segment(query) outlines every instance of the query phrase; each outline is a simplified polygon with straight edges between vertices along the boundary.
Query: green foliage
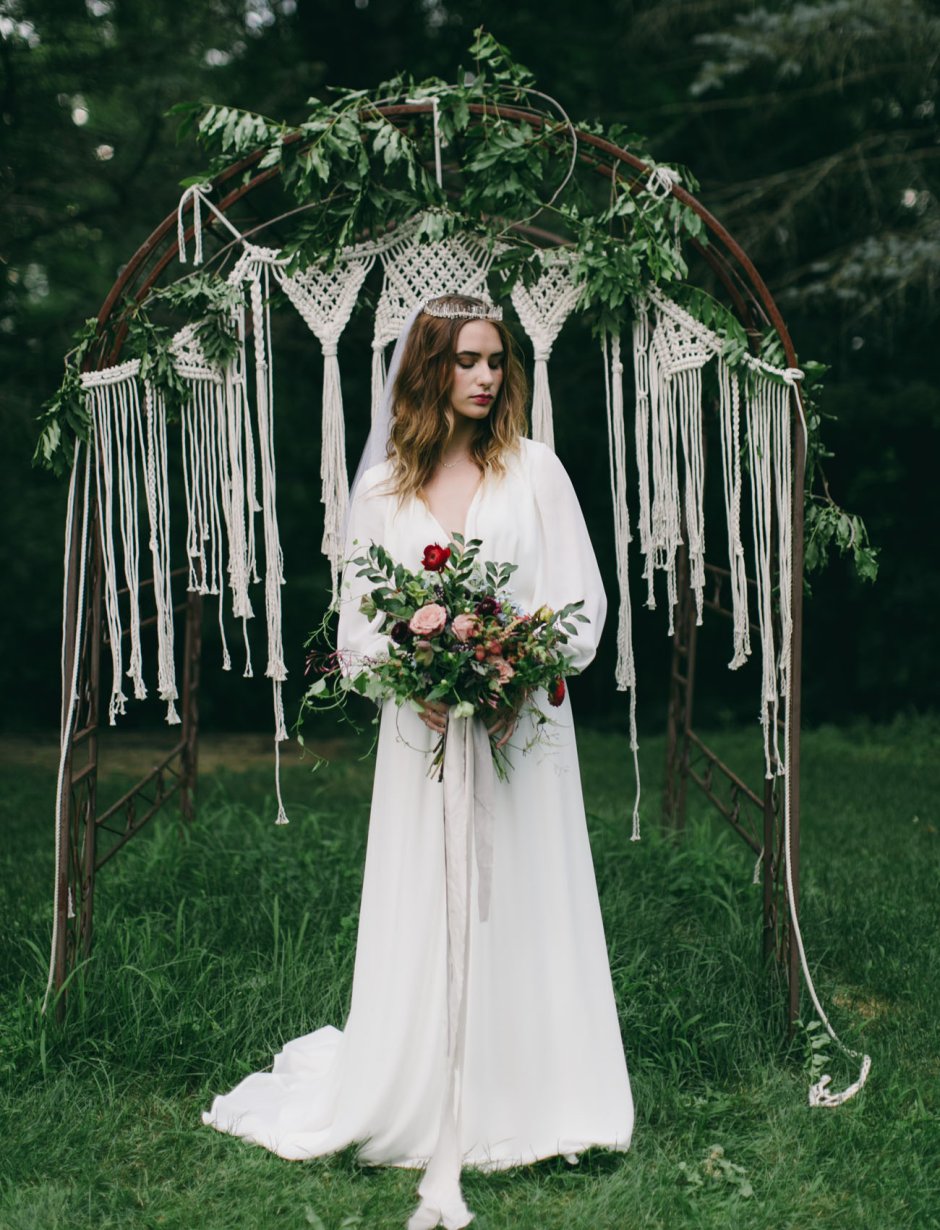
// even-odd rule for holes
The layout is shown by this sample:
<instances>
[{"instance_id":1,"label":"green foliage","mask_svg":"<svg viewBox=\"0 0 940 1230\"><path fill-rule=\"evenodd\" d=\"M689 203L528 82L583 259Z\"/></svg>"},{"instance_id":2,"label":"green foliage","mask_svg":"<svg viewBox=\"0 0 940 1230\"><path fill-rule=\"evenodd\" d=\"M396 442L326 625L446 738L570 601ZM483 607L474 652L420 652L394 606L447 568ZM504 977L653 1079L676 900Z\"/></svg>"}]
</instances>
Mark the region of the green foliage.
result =
<instances>
[{"instance_id":1,"label":"green foliage","mask_svg":"<svg viewBox=\"0 0 940 1230\"><path fill-rule=\"evenodd\" d=\"M824 446L821 430L824 417L834 419L832 415L824 416L818 403L823 386L822 379L828 369L823 363L810 362L804 364L803 405L807 431L806 494L804 513L804 536L805 570L806 575L822 570L835 548L841 554L851 556L856 576L863 581L875 582L878 574L878 549L870 544L867 528L862 518L841 508L831 494L823 463L834 455Z\"/></svg>"},{"instance_id":2,"label":"green foliage","mask_svg":"<svg viewBox=\"0 0 940 1230\"><path fill-rule=\"evenodd\" d=\"M213 105L200 111L190 104L175 109L183 118L181 132L193 130L212 158L205 174L186 183L216 176L247 159L253 171L278 165L286 188L307 211L282 248L300 260L330 262L363 231L376 234L425 210L436 228L433 239L457 229L478 231L511 248L498 258L507 294L517 276L537 277L532 245L509 227L538 213L572 244L582 290L581 305L592 317L596 331L625 323L627 302L648 282L678 282L688 271L681 251L683 238L703 238L702 220L679 200L637 193L637 181L617 173L607 202L583 176L568 177L572 148L569 122L546 109L529 70L514 62L507 48L480 28L470 49L475 71L461 74L457 85L433 77L417 82L405 74L382 83L372 95L362 90L333 90L329 100L310 99L307 119L295 126L234 108ZM411 120L383 117L377 106L404 100L433 102L438 108L440 135L450 176L445 193L431 174L433 127L418 116ZM497 113L500 106L526 106L534 121L512 122ZM687 170L681 180L693 190L698 185Z\"/></svg>"},{"instance_id":3,"label":"green foliage","mask_svg":"<svg viewBox=\"0 0 940 1230\"><path fill-rule=\"evenodd\" d=\"M98 321L91 317L74 335L74 346L65 359L65 373L60 387L44 407L39 419L41 430L33 457L33 464L47 467L57 475L65 474L71 465L72 456L65 433L78 440L87 441L90 422L80 381L81 370L98 337Z\"/></svg>"},{"instance_id":4,"label":"green foliage","mask_svg":"<svg viewBox=\"0 0 940 1230\"><path fill-rule=\"evenodd\" d=\"M183 182L196 184L242 168L244 182L261 169L279 168L282 183L302 209L280 247L300 265L316 261L330 265L361 233L378 234L421 213L422 233L432 240L460 229L475 231L503 249L495 261L507 296L517 278L530 282L540 274L539 248L510 227L533 216L551 224L571 247L581 306L597 335L626 328L632 302L649 285L667 285L690 312L723 338L725 362L743 369L749 356L748 338L736 316L705 291L687 285L686 242L705 242L703 219L675 197L643 191L643 176L628 174L615 162L606 200L589 175L569 175L572 131L568 121L545 107L530 70L514 61L507 47L479 27L469 51L474 67L451 85L434 76L418 81L405 72L383 82L376 91L333 89L328 99L309 98L306 118L294 126L239 107L185 103L173 107L182 135L193 133L211 157L207 171ZM173 330L153 315L163 305L197 322L208 360L220 368L232 353L236 291L219 278L203 273L190 275L139 304L128 304L110 328L126 327L125 353L141 359L141 376L159 390L174 413L186 391L169 351ZM819 473L823 494L807 491L807 567L812 572L835 550L851 553L859 576L874 580L878 565L862 519L837 507L820 468L822 416L806 405L812 476ZM78 373L94 340L83 335L60 389L44 411L35 461L60 473L68 466L68 436L88 433ZM431 172L433 126L422 117L385 117L378 107L403 100L431 102L436 108L449 177L442 189ZM781 340L770 331L761 340L760 357L775 367L785 364ZM501 106L525 106L533 121L510 122L498 113ZM644 147L633 134L611 129L608 137ZM680 169L680 181L693 192L699 185L687 169ZM599 123L587 129L603 135Z\"/></svg>"}]
</instances>

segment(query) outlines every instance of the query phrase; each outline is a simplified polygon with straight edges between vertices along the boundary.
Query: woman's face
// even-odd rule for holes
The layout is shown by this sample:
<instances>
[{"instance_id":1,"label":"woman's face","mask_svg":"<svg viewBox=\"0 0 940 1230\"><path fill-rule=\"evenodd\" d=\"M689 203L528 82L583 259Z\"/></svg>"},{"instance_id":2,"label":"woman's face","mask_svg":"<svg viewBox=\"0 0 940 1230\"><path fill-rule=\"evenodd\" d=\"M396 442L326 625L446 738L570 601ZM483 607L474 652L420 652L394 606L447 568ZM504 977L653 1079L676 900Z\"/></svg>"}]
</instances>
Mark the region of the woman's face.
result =
<instances>
[{"instance_id":1,"label":"woman's face","mask_svg":"<svg viewBox=\"0 0 940 1230\"><path fill-rule=\"evenodd\" d=\"M472 319L462 326L457 337L454 373L451 388L451 404L454 414L474 420L485 420L494 404L502 383L504 354L500 334L491 322Z\"/></svg>"}]
</instances>

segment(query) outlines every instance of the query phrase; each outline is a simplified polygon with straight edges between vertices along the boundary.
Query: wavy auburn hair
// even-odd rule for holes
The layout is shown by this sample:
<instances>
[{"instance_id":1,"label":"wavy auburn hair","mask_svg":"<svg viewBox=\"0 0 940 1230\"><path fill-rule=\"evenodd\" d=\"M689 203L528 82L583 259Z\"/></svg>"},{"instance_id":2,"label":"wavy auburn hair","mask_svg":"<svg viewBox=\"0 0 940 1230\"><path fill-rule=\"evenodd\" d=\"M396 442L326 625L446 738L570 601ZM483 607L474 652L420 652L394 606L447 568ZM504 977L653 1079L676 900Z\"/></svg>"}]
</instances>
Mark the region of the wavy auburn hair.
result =
<instances>
[{"instance_id":1,"label":"wavy auburn hair","mask_svg":"<svg viewBox=\"0 0 940 1230\"><path fill-rule=\"evenodd\" d=\"M415 320L405 347L393 391L389 452L393 465L389 488L403 500L410 495L419 495L433 474L452 432L449 417L459 332L472 316L457 314L487 307L483 300L461 295L446 295L433 300L433 304L456 314L440 317L421 312ZM489 321L501 336L503 380L488 417L480 421L470 454L482 469L505 470L504 454L518 448L518 439L526 433L526 378L511 333L502 321Z\"/></svg>"}]
</instances>

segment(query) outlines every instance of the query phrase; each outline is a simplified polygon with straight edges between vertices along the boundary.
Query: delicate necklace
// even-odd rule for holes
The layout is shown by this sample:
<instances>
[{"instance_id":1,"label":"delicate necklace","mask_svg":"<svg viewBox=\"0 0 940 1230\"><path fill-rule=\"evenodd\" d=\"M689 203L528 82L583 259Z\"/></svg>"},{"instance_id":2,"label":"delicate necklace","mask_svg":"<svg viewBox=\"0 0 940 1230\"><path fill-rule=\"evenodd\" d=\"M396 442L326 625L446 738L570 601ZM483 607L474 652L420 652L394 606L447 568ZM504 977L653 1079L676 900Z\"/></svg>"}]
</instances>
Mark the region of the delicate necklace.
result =
<instances>
[{"instance_id":1,"label":"delicate necklace","mask_svg":"<svg viewBox=\"0 0 940 1230\"><path fill-rule=\"evenodd\" d=\"M458 457L455 461L447 462L442 459L440 463L444 468L452 468L459 464L462 461L469 460L469 455L464 455L466 456Z\"/></svg>"}]
</instances>

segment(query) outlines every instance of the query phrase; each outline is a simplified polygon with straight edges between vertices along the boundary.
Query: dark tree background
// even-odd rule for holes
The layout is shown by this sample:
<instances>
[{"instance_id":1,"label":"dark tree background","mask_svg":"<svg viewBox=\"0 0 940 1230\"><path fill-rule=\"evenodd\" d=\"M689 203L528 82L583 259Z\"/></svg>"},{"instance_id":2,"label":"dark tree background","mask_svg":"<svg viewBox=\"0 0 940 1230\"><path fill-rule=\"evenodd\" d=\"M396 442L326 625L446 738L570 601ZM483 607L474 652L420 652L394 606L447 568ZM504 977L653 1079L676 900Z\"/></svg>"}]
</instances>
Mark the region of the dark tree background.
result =
<instances>
[{"instance_id":1,"label":"dark tree background","mask_svg":"<svg viewBox=\"0 0 940 1230\"><path fill-rule=\"evenodd\" d=\"M181 100L215 101L299 121L307 98L333 84L370 88L400 70L455 79L476 25L485 24L577 119L624 123L648 136L655 158L687 164L701 180L700 196L748 250L785 310L799 354L831 364L824 395L831 488L838 501L864 517L882 558L877 586L860 585L842 558L816 578L806 611L805 706L809 723L935 706L938 698L936 498L940 436L935 285L940 266L937 172L940 136L936 106L940 21L925 0L789 0L763 7L740 0L602 0L482 3L477 0L207 0L9 0L0 6L0 262L0 331L4 440L0 458L1 695L4 728L51 728L57 723L64 485L29 466L40 406L56 387L72 331L97 308L123 262L179 197L178 180L201 169L204 159L193 143L178 144L167 110ZM277 324L279 496L288 577L285 634L298 681L303 631L318 618L327 577L318 553L318 348L286 312ZM560 453L573 471L602 558L610 541L600 367L595 344L573 324L563 334L551 367ZM723 630L706 630L700 704L712 721L754 716L758 684L753 671L730 677ZM260 727L268 722L267 692L221 675L210 634L202 711L208 724ZM648 613L634 603L643 724L662 721L668 648L662 612ZM351 461L358 455L367 400L366 362L356 371L363 322L344 341L343 366ZM623 702L613 691L609 643L598 667L580 682L579 703L599 720L623 721ZM160 720L148 702L128 722Z\"/></svg>"}]
</instances>

